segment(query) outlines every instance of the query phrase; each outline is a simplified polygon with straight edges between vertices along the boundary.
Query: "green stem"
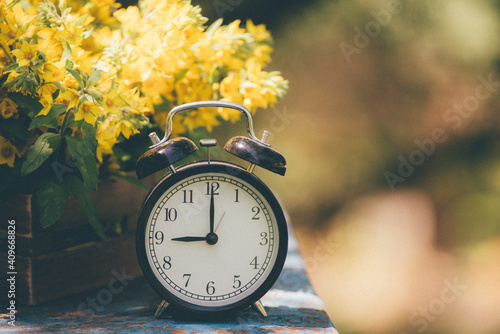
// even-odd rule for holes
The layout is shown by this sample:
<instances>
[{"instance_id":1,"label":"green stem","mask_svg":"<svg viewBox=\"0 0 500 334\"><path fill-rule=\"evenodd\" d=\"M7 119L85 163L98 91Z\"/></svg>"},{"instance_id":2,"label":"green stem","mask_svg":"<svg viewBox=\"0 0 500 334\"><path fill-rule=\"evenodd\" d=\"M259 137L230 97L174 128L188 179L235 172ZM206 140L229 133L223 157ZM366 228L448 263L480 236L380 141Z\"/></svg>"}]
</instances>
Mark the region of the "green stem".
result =
<instances>
[{"instance_id":1,"label":"green stem","mask_svg":"<svg viewBox=\"0 0 500 334\"><path fill-rule=\"evenodd\" d=\"M61 133L60 131L61 136L61 140L62 139L66 136L64 135L67 123L67 122L69 118L70 111L68 110L66 113L66 114L61 127ZM56 159L59 159L61 153L60 153L62 149L61 148L62 145L58 145L55 155Z\"/></svg>"},{"instance_id":2,"label":"green stem","mask_svg":"<svg viewBox=\"0 0 500 334\"><path fill-rule=\"evenodd\" d=\"M4 52L7 56L11 62L11 63L15 63L15 61L10 54L10 52L6 50L5 45L4 47L3 43L0 43L0 45Z\"/></svg>"},{"instance_id":3,"label":"green stem","mask_svg":"<svg viewBox=\"0 0 500 334\"><path fill-rule=\"evenodd\" d=\"M66 112L61 128L61 136L63 139L65 135L64 135L66 128L70 113L73 108L71 108Z\"/></svg>"}]
</instances>

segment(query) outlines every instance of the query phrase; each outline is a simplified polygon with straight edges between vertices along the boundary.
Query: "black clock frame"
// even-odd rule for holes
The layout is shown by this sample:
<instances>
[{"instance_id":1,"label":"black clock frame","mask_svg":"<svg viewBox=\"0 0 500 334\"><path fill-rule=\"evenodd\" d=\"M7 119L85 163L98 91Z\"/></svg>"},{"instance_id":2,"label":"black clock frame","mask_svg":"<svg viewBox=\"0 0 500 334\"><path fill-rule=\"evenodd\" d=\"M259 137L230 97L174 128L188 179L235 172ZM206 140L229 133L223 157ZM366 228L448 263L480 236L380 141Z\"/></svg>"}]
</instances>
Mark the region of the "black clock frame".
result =
<instances>
[{"instance_id":1,"label":"black clock frame","mask_svg":"<svg viewBox=\"0 0 500 334\"><path fill-rule=\"evenodd\" d=\"M255 303L269 291L278 278L283 268L287 253L288 245L288 230L285 216L278 201L270 189L256 176L237 165L219 161L202 161L187 164L177 169L175 173L170 173L163 177L148 194L143 204L138 220L136 238L136 248L140 266L147 280L161 298L165 299L169 304L180 309L200 314L221 314L243 309ZM158 280L148 262L145 239L147 222L154 206L160 198L171 186L184 179L201 173L221 173L238 178L251 184L267 201L276 218L278 229L279 245L276 260L270 274L252 294L234 303L222 306L204 306L193 304L179 298L168 291Z\"/></svg>"}]
</instances>

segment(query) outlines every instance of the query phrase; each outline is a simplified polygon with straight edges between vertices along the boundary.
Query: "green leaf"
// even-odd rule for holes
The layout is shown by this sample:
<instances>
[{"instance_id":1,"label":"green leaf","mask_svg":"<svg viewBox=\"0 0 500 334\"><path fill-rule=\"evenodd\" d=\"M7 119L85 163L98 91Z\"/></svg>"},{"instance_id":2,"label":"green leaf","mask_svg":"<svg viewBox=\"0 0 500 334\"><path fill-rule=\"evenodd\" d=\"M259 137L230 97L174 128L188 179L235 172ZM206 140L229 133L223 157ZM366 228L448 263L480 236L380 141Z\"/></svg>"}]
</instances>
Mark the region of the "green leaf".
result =
<instances>
[{"instance_id":1,"label":"green leaf","mask_svg":"<svg viewBox=\"0 0 500 334\"><path fill-rule=\"evenodd\" d=\"M18 63L17 63L10 65L4 69L4 73L6 73L18 68L19 67Z\"/></svg>"},{"instance_id":2,"label":"green leaf","mask_svg":"<svg viewBox=\"0 0 500 334\"><path fill-rule=\"evenodd\" d=\"M74 62L70 59L66 59L65 63L65 67L66 71L68 69L73 69L75 66Z\"/></svg>"},{"instance_id":3,"label":"green leaf","mask_svg":"<svg viewBox=\"0 0 500 334\"><path fill-rule=\"evenodd\" d=\"M102 73L102 71L98 70L94 70L90 75L87 82L87 87L91 87L98 83L101 77Z\"/></svg>"},{"instance_id":4,"label":"green leaf","mask_svg":"<svg viewBox=\"0 0 500 334\"><path fill-rule=\"evenodd\" d=\"M83 82L86 83L88 79L88 77L89 77L87 73L83 71L80 71L79 73L82 78Z\"/></svg>"},{"instance_id":5,"label":"green leaf","mask_svg":"<svg viewBox=\"0 0 500 334\"><path fill-rule=\"evenodd\" d=\"M15 5L21 1L17 0L16 1L12 1L11 3L6 6L7 11L8 10L11 9Z\"/></svg>"},{"instance_id":6,"label":"green leaf","mask_svg":"<svg viewBox=\"0 0 500 334\"><path fill-rule=\"evenodd\" d=\"M89 29L89 30L84 31L81 36L83 40L84 39L85 39L91 36L93 31L93 29Z\"/></svg>"},{"instance_id":7,"label":"green leaf","mask_svg":"<svg viewBox=\"0 0 500 334\"><path fill-rule=\"evenodd\" d=\"M29 97L21 93L9 93L8 96L19 108L21 113L25 114L32 118L36 115L43 109L43 105L37 100L39 99Z\"/></svg>"},{"instance_id":8,"label":"green leaf","mask_svg":"<svg viewBox=\"0 0 500 334\"><path fill-rule=\"evenodd\" d=\"M85 87L85 86L81 77L79 73L73 69L67 68L66 69L69 73L73 75L73 76L76 80L81 88Z\"/></svg>"},{"instance_id":9,"label":"green leaf","mask_svg":"<svg viewBox=\"0 0 500 334\"><path fill-rule=\"evenodd\" d=\"M26 117L15 119L13 117L9 119L3 119L0 124L0 128L2 132L7 133L15 137L24 141L31 141L32 137L31 133L27 129L27 125L30 119Z\"/></svg>"},{"instance_id":10,"label":"green leaf","mask_svg":"<svg viewBox=\"0 0 500 334\"><path fill-rule=\"evenodd\" d=\"M66 111L68 106L65 104L54 104L47 115L44 115L36 116L33 120L29 126L29 130L35 127L46 126L52 127L51 126L51 122L59 115L65 112Z\"/></svg>"},{"instance_id":11,"label":"green leaf","mask_svg":"<svg viewBox=\"0 0 500 334\"><path fill-rule=\"evenodd\" d=\"M208 77L208 84L211 85L219 80L220 73L219 75L218 71L219 73L219 66L216 64L215 63L212 67Z\"/></svg>"},{"instance_id":12,"label":"green leaf","mask_svg":"<svg viewBox=\"0 0 500 334\"><path fill-rule=\"evenodd\" d=\"M50 82L45 82L44 85L47 85L51 84L57 87L57 89L61 91L62 93L66 92L66 89L60 82L56 81L52 81Z\"/></svg>"},{"instance_id":13,"label":"green leaf","mask_svg":"<svg viewBox=\"0 0 500 334\"><path fill-rule=\"evenodd\" d=\"M182 79L186 75L189 70L189 68L185 68L187 69L182 69L178 70L175 74L175 81L178 81Z\"/></svg>"},{"instance_id":14,"label":"green leaf","mask_svg":"<svg viewBox=\"0 0 500 334\"><path fill-rule=\"evenodd\" d=\"M92 226L99 237L105 241L106 237L103 226L101 224L98 217L97 207L88 190L83 183L79 178L73 175L68 175L65 179L73 196L77 199L83 219L87 221Z\"/></svg>"},{"instance_id":15,"label":"green leaf","mask_svg":"<svg viewBox=\"0 0 500 334\"><path fill-rule=\"evenodd\" d=\"M69 195L69 191L63 182L60 181L53 175L39 179L35 193L35 197L38 209L41 226L45 228L52 225L60 218L63 212L65 203Z\"/></svg>"},{"instance_id":16,"label":"green leaf","mask_svg":"<svg viewBox=\"0 0 500 334\"><path fill-rule=\"evenodd\" d=\"M84 123L79 127L82 129L83 133L83 137L85 141L89 144L89 147L94 155L96 154L96 151L98 144L96 137L97 126L90 124L86 122L82 122Z\"/></svg>"},{"instance_id":17,"label":"green leaf","mask_svg":"<svg viewBox=\"0 0 500 334\"><path fill-rule=\"evenodd\" d=\"M97 191L98 174L96 158L94 156L93 151L90 146L90 144L83 139L79 137L74 137L70 136L66 138L66 142L68 146L68 150L73 158L75 163L83 178L85 184L90 190Z\"/></svg>"},{"instance_id":18,"label":"green leaf","mask_svg":"<svg viewBox=\"0 0 500 334\"><path fill-rule=\"evenodd\" d=\"M212 37L212 36L218 28L222 25L224 19L220 18L218 20L214 21L206 31L206 36L208 37Z\"/></svg>"},{"instance_id":19,"label":"green leaf","mask_svg":"<svg viewBox=\"0 0 500 334\"><path fill-rule=\"evenodd\" d=\"M102 93L96 90L91 88L87 88L87 93L91 96L94 101L102 105L103 97Z\"/></svg>"},{"instance_id":20,"label":"green leaf","mask_svg":"<svg viewBox=\"0 0 500 334\"><path fill-rule=\"evenodd\" d=\"M88 15L86 14L82 16L76 21L75 21L74 25L77 27L83 26L82 25L87 17Z\"/></svg>"},{"instance_id":21,"label":"green leaf","mask_svg":"<svg viewBox=\"0 0 500 334\"><path fill-rule=\"evenodd\" d=\"M35 170L43 164L57 148L60 142L61 138L60 134L52 133L47 132L41 135L33 145L28 149L27 156L27 160L23 164L21 174L22 176L26 176Z\"/></svg>"},{"instance_id":22,"label":"green leaf","mask_svg":"<svg viewBox=\"0 0 500 334\"><path fill-rule=\"evenodd\" d=\"M64 47L61 59L71 59L72 55L72 51L70 43L64 38L60 36L59 37L63 42ZM83 85L82 85L79 87L83 87ZM67 68L66 68L67 70L69 69Z\"/></svg>"}]
</instances>

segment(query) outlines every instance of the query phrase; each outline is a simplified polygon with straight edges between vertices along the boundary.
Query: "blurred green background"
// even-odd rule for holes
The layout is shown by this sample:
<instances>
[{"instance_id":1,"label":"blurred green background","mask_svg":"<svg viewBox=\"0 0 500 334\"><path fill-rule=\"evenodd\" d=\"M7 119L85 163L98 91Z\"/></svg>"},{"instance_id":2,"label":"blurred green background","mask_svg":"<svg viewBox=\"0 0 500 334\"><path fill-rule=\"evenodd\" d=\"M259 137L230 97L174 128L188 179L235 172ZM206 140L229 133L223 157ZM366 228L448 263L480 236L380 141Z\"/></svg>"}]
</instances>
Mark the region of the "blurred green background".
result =
<instances>
[{"instance_id":1,"label":"blurred green background","mask_svg":"<svg viewBox=\"0 0 500 334\"><path fill-rule=\"evenodd\" d=\"M255 120L257 132L267 129L273 133L272 145L287 157L288 169L285 178L257 171L277 191L289 213L313 284L341 333L500 333L500 120L498 116L500 83L500 1L494 0L379 0L297 1L199 0L203 14L213 20L223 16L226 23L238 18L266 24L275 37L274 60L268 70L280 70L291 83L287 97L276 108L258 113Z\"/></svg>"}]
</instances>

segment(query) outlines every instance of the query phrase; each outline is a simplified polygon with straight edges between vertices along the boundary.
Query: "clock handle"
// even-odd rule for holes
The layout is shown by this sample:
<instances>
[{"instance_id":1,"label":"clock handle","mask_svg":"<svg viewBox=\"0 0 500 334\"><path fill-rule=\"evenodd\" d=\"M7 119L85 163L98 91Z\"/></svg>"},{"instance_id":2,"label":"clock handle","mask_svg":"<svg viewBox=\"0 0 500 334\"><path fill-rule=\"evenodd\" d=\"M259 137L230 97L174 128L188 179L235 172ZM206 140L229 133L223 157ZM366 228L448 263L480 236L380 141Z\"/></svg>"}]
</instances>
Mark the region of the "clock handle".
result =
<instances>
[{"instance_id":1,"label":"clock handle","mask_svg":"<svg viewBox=\"0 0 500 334\"><path fill-rule=\"evenodd\" d=\"M176 107L171 110L167 117L165 137L159 142L162 143L169 140L172 132L172 119L178 113L186 110L207 107L219 107L233 109L239 111L244 114L247 120L247 127L248 137L238 136L229 140L224 147L226 151L244 160L250 162L248 169L249 172L253 172L254 166L257 165L280 175L284 175L286 171L286 162L282 154L270 147L271 145L266 141L270 133L265 131L262 139L257 138L254 133L252 115L245 107L235 103L219 101L201 101L184 104Z\"/></svg>"},{"instance_id":2,"label":"clock handle","mask_svg":"<svg viewBox=\"0 0 500 334\"><path fill-rule=\"evenodd\" d=\"M175 173L174 163L195 152L198 148L190 139L181 137L171 139L173 118L176 114L187 110L208 107L219 107L233 109L239 111L244 114L247 120L247 127L248 137L238 136L229 140L224 147L226 151L251 163L247 170L252 173L255 165L256 165L280 175L284 175L286 171L286 162L283 156L277 151L271 148L269 143L266 142L269 134L266 130L262 139L256 138L253 128L253 121L250 112L244 107L235 103L219 101L200 101L180 105L172 109L167 116L165 136L161 141L154 132L149 135L153 143L148 151L139 158L136 165L136 171L138 178L142 178L162 169L168 167L172 173Z\"/></svg>"},{"instance_id":3,"label":"clock handle","mask_svg":"<svg viewBox=\"0 0 500 334\"><path fill-rule=\"evenodd\" d=\"M238 104L230 102L218 101L197 101L199 102L194 102L183 104L173 108L169 113L167 117L166 125L166 129L164 138L159 142L157 144L163 143L169 140L172 132L173 117L177 114L183 111L201 108L210 107L218 107L232 109L239 111L244 114L247 120L247 131L250 138L251 138L260 144L268 147L271 145L261 140L256 137L253 128L253 122L251 114L246 108Z\"/></svg>"}]
</instances>

